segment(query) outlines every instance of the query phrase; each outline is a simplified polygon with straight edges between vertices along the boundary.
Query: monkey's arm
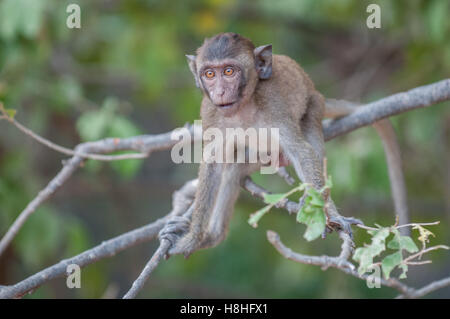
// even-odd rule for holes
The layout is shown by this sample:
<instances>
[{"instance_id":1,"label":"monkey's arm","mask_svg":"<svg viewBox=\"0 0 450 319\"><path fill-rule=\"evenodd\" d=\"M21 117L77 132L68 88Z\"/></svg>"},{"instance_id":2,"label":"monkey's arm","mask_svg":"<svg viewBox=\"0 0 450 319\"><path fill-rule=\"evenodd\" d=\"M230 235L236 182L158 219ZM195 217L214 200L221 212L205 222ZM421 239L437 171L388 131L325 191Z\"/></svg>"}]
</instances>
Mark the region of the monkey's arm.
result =
<instances>
[{"instance_id":1,"label":"monkey's arm","mask_svg":"<svg viewBox=\"0 0 450 319\"><path fill-rule=\"evenodd\" d=\"M174 218L160 233L160 238L169 239L172 243L172 247L169 251L170 255L182 253L187 256L196 250L202 248L206 248L214 246L221 242L225 237L233 210L233 208L239 194L241 173L239 164L235 164L201 163L199 171L199 182L197 191L191 211L189 211L181 218Z\"/></svg>"}]
</instances>

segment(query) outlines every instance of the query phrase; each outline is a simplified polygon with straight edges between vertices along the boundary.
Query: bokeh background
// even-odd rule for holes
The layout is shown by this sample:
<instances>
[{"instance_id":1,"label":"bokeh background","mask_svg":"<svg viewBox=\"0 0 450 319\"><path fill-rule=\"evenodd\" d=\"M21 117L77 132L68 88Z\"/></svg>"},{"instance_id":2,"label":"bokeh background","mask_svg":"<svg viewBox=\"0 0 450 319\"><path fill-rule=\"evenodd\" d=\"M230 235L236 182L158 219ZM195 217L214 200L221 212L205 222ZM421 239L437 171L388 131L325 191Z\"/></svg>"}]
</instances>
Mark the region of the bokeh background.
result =
<instances>
[{"instance_id":1,"label":"bokeh background","mask_svg":"<svg viewBox=\"0 0 450 319\"><path fill-rule=\"evenodd\" d=\"M274 52L291 56L301 64L325 96L365 102L446 78L450 76L450 2L446 0L413 1L307 0L259 0L255 1L221 0L95 0L0 0L0 99L6 107L17 109L16 119L39 134L67 147L72 147L81 142L111 136L124 137L144 133L162 133L199 118L200 93L195 86L183 54L192 54L206 37L225 31L237 32L253 40L256 45L273 43ZM154 153L149 159L107 163L89 161L48 201L33 214L0 261L0 284L12 284L60 260L77 254L105 240L150 222L170 211L171 193L197 174L197 165L174 165L168 152ZM308 244L302 237L305 228L284 212L275 210L262 219L257 230L250 227L246 219L263 204L243 192L236 208L227 239L216 248L196 252L187 260L178 255L159 265L140 297L194 297L335 298L392 297L397 294L389 289L368 289L365 283L333 269L324 272L319 267L302 265L283 259L266 240L266 230L271 229L280 233L283 241L296 251L308 254L336 254L340 244L336 234ZM418 222L442 221L431 229L436 235L430 244L449 243L450 203L450 110L448 102L392 117L401 145L412 220ZM361 129L327 143L329 170L334 182L333 196L343 215L359 217L368 224L392 225L394 220L387 170L381 143L372 127ZM0 124L0 234L4 234L15 218L60 169L64 156L38 144L3 120ZM154 242L140 245L82 269L82 289L66 289L65 279L54 280L26 298L94 298L123 296L158 244ZM429 254L434 264L410 268L407 283L417 287L450 274L450 256L445 250ZM374 2L381 6L382 28L369 30L366 26L366 6ZM82 29L68 29L66 8L71 2L81 5ZM275 191L289 190L280 178L255 175L255 180ZM362 230L356 230L356 242L361 245L368 239ZM448 288L430 295L436 297L450 297Z\"/></svg>"}]
</instances>

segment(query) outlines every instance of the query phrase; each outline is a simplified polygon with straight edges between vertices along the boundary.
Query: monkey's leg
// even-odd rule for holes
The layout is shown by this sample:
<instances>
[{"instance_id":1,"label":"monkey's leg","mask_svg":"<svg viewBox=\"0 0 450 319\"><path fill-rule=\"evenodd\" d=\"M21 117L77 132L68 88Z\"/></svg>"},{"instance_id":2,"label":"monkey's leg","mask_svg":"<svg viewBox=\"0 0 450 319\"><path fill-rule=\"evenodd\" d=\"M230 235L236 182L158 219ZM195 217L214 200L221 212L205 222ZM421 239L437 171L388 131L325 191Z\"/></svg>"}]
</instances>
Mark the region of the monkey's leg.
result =
<instances>
[{"instance_id":1,"label":"monkey's leg","mask_svg":"<svg viewBox=\"0 0 450 319\"><path fill-rule=\"evenodd\" d=\"M322 174L323 175L325 152L325 144L322 125L322 119L326 110L324 99L320 94L315 93L310 96L307 112L301 122L301 128L307 142L311 144L312 147L315 151L321 164ZM338 212L333 201L329 197L328 206L328 217L327 215L328 226L327 230L332 230L334 225L343 228L346 232L351 233L351 225L356 224L362 224L362 222L358 219L341 216Z\"/></svg>"},{"instance_id":2,"label":"monkey's leg","mask_svg":"<svg viewBox=\"0 0 450 319\"><path fill-rule=\"evenodd\" d=\"M160 232L159 237L160 241L165 238L173 244L168 253L170 255L181 253L188 255L197 248L201 240L202 231L209 218L208 213L208 207L213 207L219 187L217 180L220 181L222 170L222 164L213 163L209 164L201 162L199 170L198 186L196 192L194 201L191 206L191 210L180 216L172 218Z\"/></svg>"},{"instance_id":3,"label":"monkey's leg","mask_svg":"<svg viewBox=\"0 0 450 319\"><path fill-rule=\"evenodd\" d=\"M195 199L192 208L192 213L187 212L184 216L172 219L160 233L160 239L169 239L172 243L172 247L169 251L169 255L177 254L181 253L187 256L197 249L206 248L214 246L221 242L225 237L228 223L233 211L234 204L239 194L240 168L239 164L201 164L199 175L199 184Z\"/></svg>"},{"instance_id":4,"label":"monkey's leg","mask_svg":"<svg viewBox=\"0 0 450 319\"><path fill-rule=\"evenodd\" d=\"M292 164L299 178L305 183L311 184L316 190L320 190L324 186L323 165L320 161L318 154L311 144L307 140L304 134L299 133L297 136L282 136L281 141L281 148ZM328 198L327 207L327 225L329 229L341 229L352 236L351 225L363 223L359 220L354 218L344 217L339 214L331 198ZM308 132L311 134L314 132Z\"/></svg>"},{"instance_id":5,"label":"monkey's leg","mask_svg":"<svg viewBox=\"0 0 450 319\"><path fill-rule=\"evenodd\" d=\"M231 219L234 209L235 203L239 195L240 189L240 183L245 164L228 163L224 165L222 172L219 189L214 206L209 208L211 212L210 218L205 226L200 248L214 247L224 240L228 230L229 222Z\"/></svg>"}]
</instances>

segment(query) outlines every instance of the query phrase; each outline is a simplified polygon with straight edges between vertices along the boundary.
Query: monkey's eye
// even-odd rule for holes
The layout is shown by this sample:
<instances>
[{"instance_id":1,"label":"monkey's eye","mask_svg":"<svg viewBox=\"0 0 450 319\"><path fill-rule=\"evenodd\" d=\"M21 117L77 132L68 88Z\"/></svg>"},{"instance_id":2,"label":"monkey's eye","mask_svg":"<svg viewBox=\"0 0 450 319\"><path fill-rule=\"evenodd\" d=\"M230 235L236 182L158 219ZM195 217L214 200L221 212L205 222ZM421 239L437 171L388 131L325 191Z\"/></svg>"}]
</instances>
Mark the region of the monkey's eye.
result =
<instances>
[{"instance_id":1,"label":"monkey's eye","mask_svg":"<svg viewBox=\"0 0 450 319\"><path fill-rule=\"evenodd\" d=\"M211 70L207 70L205 73L205 76L210 79L214 77L215 76L215 72Z\"/></svg>"},{"instance_id":2,"label":"monkey's eye","mask_svg":"<svg viewBox=\"0 0 450 319\"><path fill-rule=\"evenodd\" d=\"M233 68L229 67L227 67L226 69L225 67L224 73L226 76L230 76L234 74L234 72Z\"/></svg>"}]
</instances>

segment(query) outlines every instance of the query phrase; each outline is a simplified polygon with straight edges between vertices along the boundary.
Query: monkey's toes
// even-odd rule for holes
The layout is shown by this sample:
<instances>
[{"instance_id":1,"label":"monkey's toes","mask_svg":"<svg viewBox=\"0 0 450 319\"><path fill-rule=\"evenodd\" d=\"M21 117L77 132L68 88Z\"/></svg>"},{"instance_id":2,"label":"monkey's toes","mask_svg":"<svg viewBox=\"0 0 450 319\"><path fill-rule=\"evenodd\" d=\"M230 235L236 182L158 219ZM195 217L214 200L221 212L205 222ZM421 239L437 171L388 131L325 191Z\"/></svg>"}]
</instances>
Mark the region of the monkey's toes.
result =
<instances>
[{"instance_id":1,"label":"monkey's toes","mask_svg":"<svg viewBox=\"0 0 450 319\"><path fill-rule=\"evenodd\" d=\"M353 238L353 234L351 226L354 225L362 224L364 223L360 220L352 217L346 217L338 215L339 216L329 216L328 220L327 221L327 227L322 236L322 237L326 236L326 232L330 232L333 230L341 230L348 234L352 240Z\"/></svg>"},{"instance_id":2,"label":"monkey's toes","mask_svg":"<svg viewBox=\"0 0 450 319\"><path fill-rule=\"evenodd\" d=\"M170 241L173 246L176 242L178 237L187 232L188 232L190 225L190 219L184 216L173 216L166 224L161 230L158 235L159 240L165 239Z\"/></svg>"}]
</instances>

